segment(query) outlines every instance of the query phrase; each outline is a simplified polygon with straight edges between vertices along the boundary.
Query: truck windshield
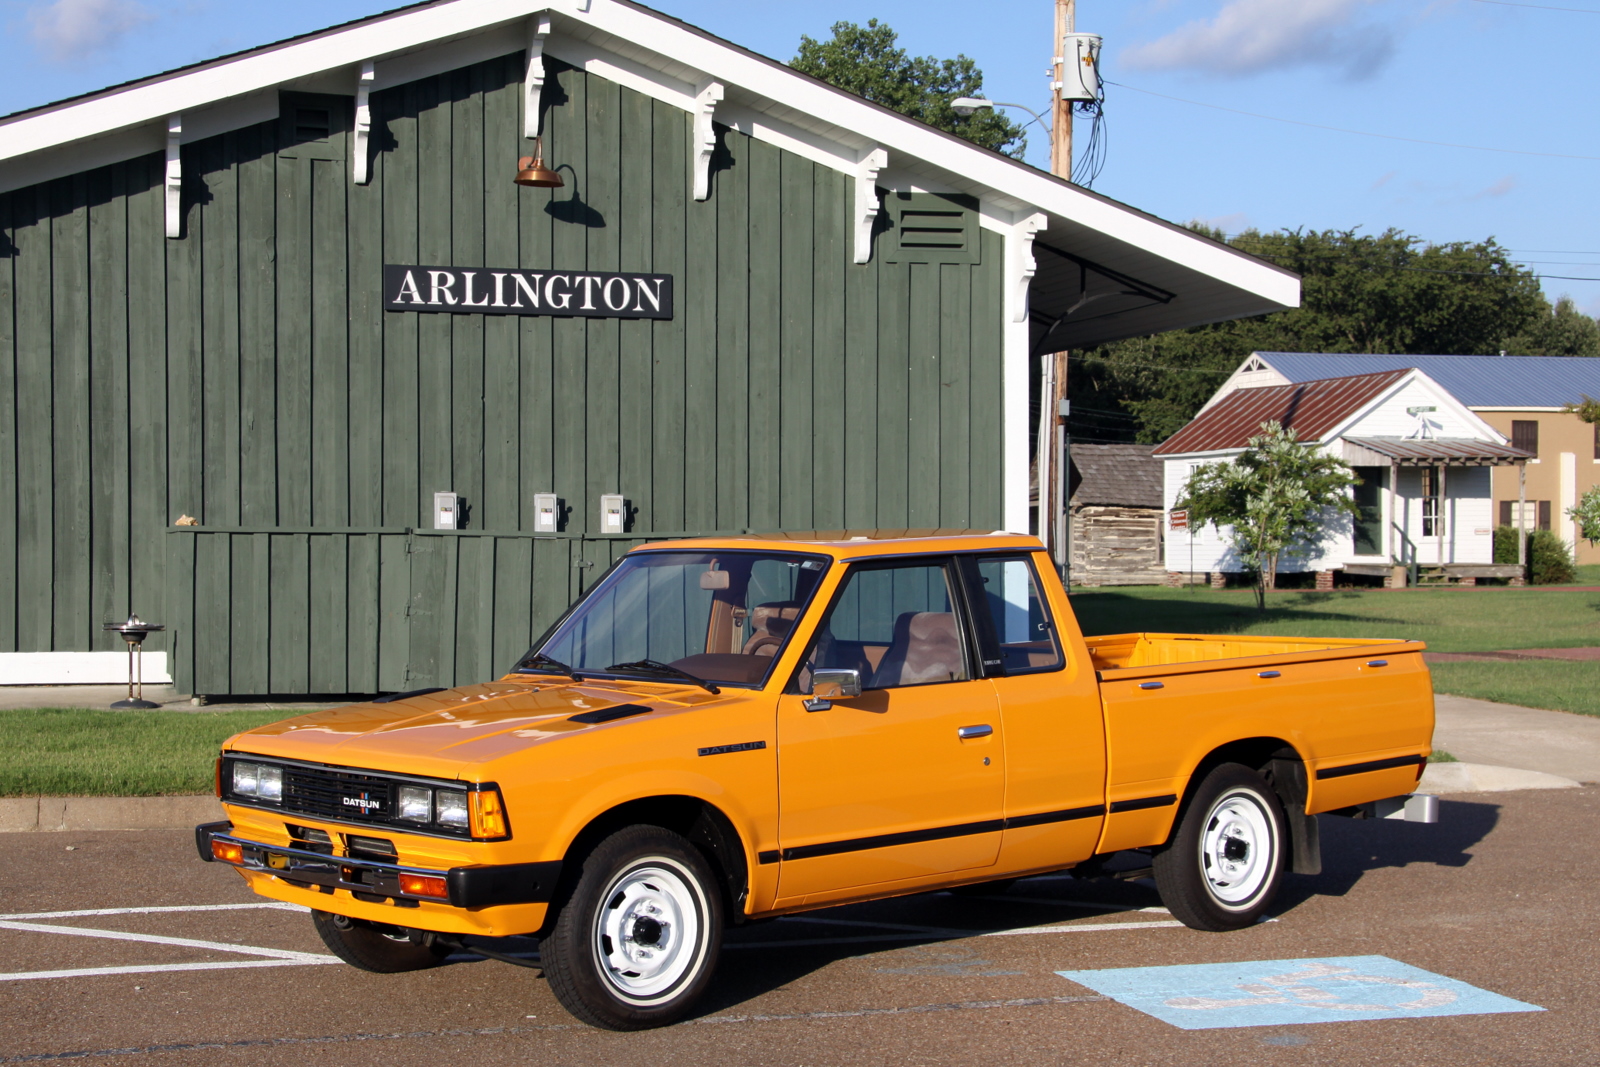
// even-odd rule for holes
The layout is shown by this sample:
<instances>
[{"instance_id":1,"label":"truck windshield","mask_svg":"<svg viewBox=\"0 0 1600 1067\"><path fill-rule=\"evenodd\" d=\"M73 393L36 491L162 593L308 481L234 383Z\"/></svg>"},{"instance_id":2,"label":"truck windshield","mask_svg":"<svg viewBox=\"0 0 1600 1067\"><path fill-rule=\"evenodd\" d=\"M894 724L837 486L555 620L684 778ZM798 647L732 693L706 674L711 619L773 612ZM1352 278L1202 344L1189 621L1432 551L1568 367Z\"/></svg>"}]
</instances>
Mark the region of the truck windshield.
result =
<instances>
[{"instance_id":1,"label":"truck windshield","mask_svg":"<svg viewBox=\"0 0 1600 1067\"><path fill-rule=\"evenodd\" d=\"M706 682L756 687L762 685L826 570L827 558L797 554L750 551L683 552L653 551L628 555L544 642L530 651L517 666L519 672L615 677L673 680L672 669Z\"/></svg>"}]
</instances>

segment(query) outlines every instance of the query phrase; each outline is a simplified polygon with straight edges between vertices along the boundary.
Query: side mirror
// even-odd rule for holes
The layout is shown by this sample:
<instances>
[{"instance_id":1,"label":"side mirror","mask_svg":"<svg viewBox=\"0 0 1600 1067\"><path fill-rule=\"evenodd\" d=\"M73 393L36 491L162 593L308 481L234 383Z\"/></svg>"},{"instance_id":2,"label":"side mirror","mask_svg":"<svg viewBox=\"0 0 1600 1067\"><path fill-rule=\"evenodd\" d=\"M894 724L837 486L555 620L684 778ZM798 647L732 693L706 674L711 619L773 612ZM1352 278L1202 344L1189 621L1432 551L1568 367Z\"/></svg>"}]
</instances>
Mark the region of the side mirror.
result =
<instances>
[{"instance_id":1,"label":"side mirror","mask_svg":"<svg viewBox=\"0 0 1600 1067\"><path fill-rule=\"evenodd\" d=\"M862 692L860 671L853 669L837 669L826 668L812 670L811 698L804 703L807 711L820 711L831 707L831 701L859 697Z\"/></svg>"}]
</instances>

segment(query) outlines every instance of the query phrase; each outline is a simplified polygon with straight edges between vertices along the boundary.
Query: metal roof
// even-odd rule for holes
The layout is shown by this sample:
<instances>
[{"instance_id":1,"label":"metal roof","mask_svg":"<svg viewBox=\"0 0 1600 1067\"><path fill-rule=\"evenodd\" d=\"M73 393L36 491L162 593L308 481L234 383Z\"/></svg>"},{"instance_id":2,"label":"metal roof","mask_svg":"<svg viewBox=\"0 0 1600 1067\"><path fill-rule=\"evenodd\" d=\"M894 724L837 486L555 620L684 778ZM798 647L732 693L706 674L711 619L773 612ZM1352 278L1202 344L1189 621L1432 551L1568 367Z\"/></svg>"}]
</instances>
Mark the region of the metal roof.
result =
<instances>
[{"instance_id":1,"label":"metal roof","mask_svg":"<svg viewBox=\"0 0 1600 1067\"><path fill-rule=\"evenodd\" d=\"M1071 497L1071 504L1163 508L1163 465L1152 455L1154 446L1146 444L1073 444L1070 449L1070 462L1077 478Z\"/></svg>"},{"instance_id":2,"label":"metal roof","mask_svg":"<svg viewBox=\"0 0 1600 1067\"><path fill-rule=\"evenodd\" d=\"M1319 441L1336 426L1411 372L1411 367L1378 373L1350 376L1286 385L1236 390L1205 411L1154 450L1154 455L1163 456L1244 448L1265 422L1274 421L1294 430L1301 441Z\"/></svg>"},{"instance_id":3,"label":"metal roof","mask_svg":"<svg viewBox=\"0 0 1600 1067\"><path fill-rule=\"evenodd\" d=\"M1405 368L1419 368L1469 408L1499 407L1514 408L1552 408L1582 401L1584 394L1600 399L1600 358L1578 357L1361 354L1329 353L1256 352L1256 356L1294 383Z\"/></svg>"},{"instance_id":4,"label":"metal roof","mask_svg":"<svg viewBox=\"0 0 1600 1067\"><path fill-rule=\"evenodd\" d=\"M1346 460L1352 464L1375 463L1385 460L1397 462L1403 466L1428 466L1440 463L1457 466L1508 465L1534 458L1532 454L1512 446L1474 439L1424 439L1377 437L1365 438L1345 437Z\"/></svg>"}]
</instances>

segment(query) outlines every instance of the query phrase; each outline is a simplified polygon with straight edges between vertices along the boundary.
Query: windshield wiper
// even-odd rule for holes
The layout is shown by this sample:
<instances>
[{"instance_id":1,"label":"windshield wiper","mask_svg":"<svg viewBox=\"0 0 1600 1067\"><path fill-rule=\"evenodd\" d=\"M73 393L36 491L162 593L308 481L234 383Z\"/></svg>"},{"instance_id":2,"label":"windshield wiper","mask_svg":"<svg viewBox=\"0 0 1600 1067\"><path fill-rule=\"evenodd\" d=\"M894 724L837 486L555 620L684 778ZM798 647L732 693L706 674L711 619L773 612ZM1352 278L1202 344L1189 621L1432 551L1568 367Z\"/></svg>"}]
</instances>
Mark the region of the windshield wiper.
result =
<instances>
[{"instance_id":1,"label":"windshield wiper","mask_svg":"<svg viewBox=\"0 0 1600 1067\"><path fill-rule=\"evenodd\" d=\"M540 653L525 658L519 665L519 668L531 668L547 672L566 675L576 682L582 681L581 675L572 668L558 660Z\"/></svg>"},{"instance_id":2,"label":"windshield wiper","mask_svg":"<svg viewBox=\"0 0 1600 1067\"><path fill-rule=\"evenodd\" d=\"M714 694L720 694L720 688L713 683L700 678L675 666L647 658L636 661L611 665L605 669L609 671L641 671L651 673L672 675L690 682Z\"/></svg>"}]
</instances>

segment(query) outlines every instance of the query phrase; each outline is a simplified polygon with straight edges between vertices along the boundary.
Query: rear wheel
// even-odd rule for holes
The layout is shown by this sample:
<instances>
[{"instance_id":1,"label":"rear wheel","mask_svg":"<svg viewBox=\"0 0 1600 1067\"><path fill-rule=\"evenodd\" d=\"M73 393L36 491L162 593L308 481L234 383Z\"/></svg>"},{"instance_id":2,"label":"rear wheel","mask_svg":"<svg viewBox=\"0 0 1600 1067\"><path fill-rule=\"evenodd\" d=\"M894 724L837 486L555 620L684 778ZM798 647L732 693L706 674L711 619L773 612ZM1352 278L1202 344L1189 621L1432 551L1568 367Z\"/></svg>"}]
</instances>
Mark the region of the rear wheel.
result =
<instances>
[{"instance_id":1,"label":"rear wheel","mask_svg":"<svg viewBox=\"0 0 1600 1067\"><path fill-rule=\"evenodd\" d=\"M399 973L438 966L452 950L430 933L366 921L314 910L312 914L315 929L327 947L346 964L374 973Z\"/></svg>"},{"instance_id":2,"label":"rear wheel","mask_svg":"<svg viewBox=\"0 0 1600 1067\"><path fill-rule=\"evenodd\" d=\"M552 991L573 1016L591 1025L612 1030L640 1030L669 1024L687 1013L710 982L721 946L724 909L714 873L702 855L682 836L655 826L632 826L611 835L584 859L574 890L541 944L541 960Z\"/></svg>"},{"instance_id":3,"label":"rear wheel","mask_svg":"<svg viewBox=\"0 0 1600 1067\"><path fill-rule=\"evenodd\" d=\"M1153 872L1162 900L1174 916L1192 928L1215 931L1238 929L1254 924L1265 914L1280 887L1284 866L1285 816L1276 794L1259 775L1241 764L1224 764L1211 770L1196 790L1170 845L1153 858Z\"/></svg>"}]
</instances>

